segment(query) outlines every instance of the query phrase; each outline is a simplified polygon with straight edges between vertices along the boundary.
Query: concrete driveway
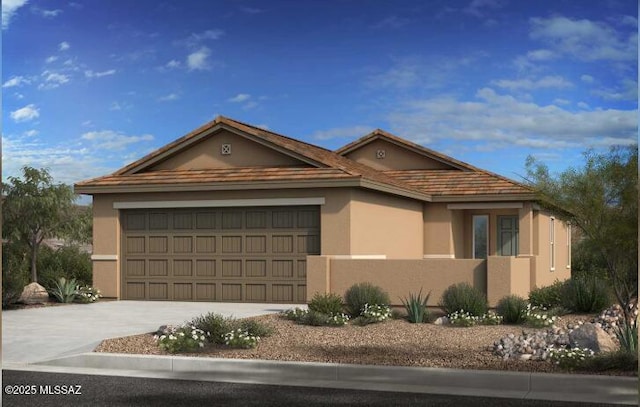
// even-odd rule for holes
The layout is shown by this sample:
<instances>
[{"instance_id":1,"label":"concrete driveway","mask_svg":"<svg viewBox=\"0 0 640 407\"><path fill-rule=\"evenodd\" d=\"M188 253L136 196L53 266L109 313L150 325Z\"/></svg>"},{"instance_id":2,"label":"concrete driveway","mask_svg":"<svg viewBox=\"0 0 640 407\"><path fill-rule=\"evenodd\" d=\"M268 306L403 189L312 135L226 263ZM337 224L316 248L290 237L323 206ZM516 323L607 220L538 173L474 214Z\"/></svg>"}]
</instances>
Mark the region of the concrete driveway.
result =
<instances>
[{"instance_id":1,"label":"concrete driveway","mask_svg":"<svg viewBox=\"0 0 640 407\"><path fill-rule=\"evenodd\" d=\"M256 304L234 303L190 302L104 301L92 304L78 304L5 311L2 312L2 363L32 363L55 358L61 356L92 351L104 339L125 336L155 331L162 324L180 324L202 314L213 312L240 318L279 312L295 306L290 304Z\"/></svg>"}]
</instances>

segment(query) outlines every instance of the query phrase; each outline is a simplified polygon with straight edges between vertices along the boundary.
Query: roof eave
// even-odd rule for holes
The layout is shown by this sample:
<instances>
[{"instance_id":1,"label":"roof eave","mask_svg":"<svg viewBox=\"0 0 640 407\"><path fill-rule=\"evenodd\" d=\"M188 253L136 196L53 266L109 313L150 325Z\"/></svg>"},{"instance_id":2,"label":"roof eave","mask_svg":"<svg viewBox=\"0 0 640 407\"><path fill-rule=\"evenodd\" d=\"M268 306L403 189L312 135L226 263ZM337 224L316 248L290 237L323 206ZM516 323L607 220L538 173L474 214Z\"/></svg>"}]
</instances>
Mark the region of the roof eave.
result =
<instances>
[{"instance_id":1,"label":"roof eave","mask_svg":"<svg viewBox=\"0 0 640 407\"><path fill-rule=\"evenodd\" d=\"M495 194L479 194L457 195L436 195L432 196L432 202L490 202L513 201L536 201L537 199L536 195L532 193L497 193Z\"/></svg>"}]
</instances>

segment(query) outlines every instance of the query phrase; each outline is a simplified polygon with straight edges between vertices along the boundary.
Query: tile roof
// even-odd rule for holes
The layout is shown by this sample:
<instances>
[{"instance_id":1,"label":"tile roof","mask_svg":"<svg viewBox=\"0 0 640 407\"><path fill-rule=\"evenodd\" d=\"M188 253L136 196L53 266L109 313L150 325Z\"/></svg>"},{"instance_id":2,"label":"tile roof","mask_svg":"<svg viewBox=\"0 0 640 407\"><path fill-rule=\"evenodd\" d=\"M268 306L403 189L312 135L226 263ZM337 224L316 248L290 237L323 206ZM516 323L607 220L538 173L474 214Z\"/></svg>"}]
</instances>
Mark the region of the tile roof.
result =
<instances>
[{"instance_id":1,"label":"tile roof","mask_svg":"<svg viewBox=\"0 0 640 407\"><path fill-rule=\"evenodd\" d=\"M235 120L221 116L214 120L117 171L112 174L80 182L75 185L81 193L98 193L104 188L103 192L110 188L143 186L196 185L243 183L334 180L359 180L391 192L428 200L430 196L479 196L508 194L512 195L531 194L529 189L516 182L465 163L395 136L379 129L335 152ZM154 165L181 151L217 129L228 129L259 142L314 166L310 167L304 164L299 167L276 167L221 168L189 170L150 170ZM380 171L349 159L342 155L377 138L383 138L458 168L453 170L422 170Z\"/></svg>"},{"instance_id":2,"label":"tile roof","mask_svg":"<svg viewBox=\"0 0 640 407\"><path fill-rule=\"evenodd\" d=\"M397 178L414 187L432 196L463 196L484 195L521 194L531 194L534 192L524 185L508 179L483 171L436 170L397 170L395 171L385 171L385 174Z\"/></svg>"},{"instance_id":3,"label":"tile roof","mask_svg":"<svg viewBox=\"0 0 640 407\"><path fill-rule=\"evenodd\" d=\"M250 167L246 168L222 168L195 170L159 170L126 175L114 174L79 183L78 186L87 186L152 185L195 184L245 182L285 181L335 179L348 179L354 177L340 170L331 168L318 168L280 167L274 168L264 167Z\"/></svg>"}]
</instances>

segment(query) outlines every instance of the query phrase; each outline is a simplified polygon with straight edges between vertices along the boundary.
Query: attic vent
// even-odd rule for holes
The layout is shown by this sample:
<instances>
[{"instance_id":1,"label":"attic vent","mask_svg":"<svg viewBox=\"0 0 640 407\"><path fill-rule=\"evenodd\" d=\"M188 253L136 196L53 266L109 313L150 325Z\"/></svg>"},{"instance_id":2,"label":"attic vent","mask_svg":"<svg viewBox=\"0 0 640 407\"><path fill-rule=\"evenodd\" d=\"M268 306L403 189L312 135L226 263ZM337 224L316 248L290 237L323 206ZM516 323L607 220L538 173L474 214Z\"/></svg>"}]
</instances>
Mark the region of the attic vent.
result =
<instances>
[{"instance_id":1,"label":"attic vent","mask_svg":"<svg viewBox=\"0 0 640 407\"><path fill-rule=\"evenodd\" d=\"M376 151L376 158L379 159L384 159L386 155L386 151L382 149Z\"/></svg>"},{"instance_id":2,"label":"attic vent","mask_svg":"<svg viewBox=\"0 0 640 407\"><path fill-rule=\"evenodd\" d=\"M231 144L222 144L221 147L221 155L231 155Z\"/></svg>"}]
</instances>

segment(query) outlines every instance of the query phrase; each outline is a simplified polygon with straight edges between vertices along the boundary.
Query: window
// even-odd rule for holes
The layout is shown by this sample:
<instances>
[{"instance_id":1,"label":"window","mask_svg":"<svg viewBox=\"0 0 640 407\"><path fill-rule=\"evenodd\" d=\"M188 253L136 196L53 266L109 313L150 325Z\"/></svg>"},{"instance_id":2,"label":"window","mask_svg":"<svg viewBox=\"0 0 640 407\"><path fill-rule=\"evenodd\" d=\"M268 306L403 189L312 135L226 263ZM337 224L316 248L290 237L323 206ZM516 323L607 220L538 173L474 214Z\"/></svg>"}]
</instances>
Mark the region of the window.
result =
<instances>
[{"instance_id":1,"label":"window","mask_svg":"<svg viewBox=\"0 0 640 407\"><path fill-rule=\"evenodd\" d=\"M550 252L550 267L551 271L555 271L555 218L551 216L549 225Z\"/></svg>"},{"instance_id":2,"label":"window","mask_svg":"<svg viewBox=\"0 0 640 407\"><path fill-rule=\"evenodd\" d=\"M497 238L498 244L497 251L499 256L518 256L519 224L518 216L498 216L497 219L498 224L497 231Z\"/></svg>"},{"instance_id":3,"label":"window","mask_svg":"<svg viewBox=\"0 0 640 407\"><path fill-rule=\"evenodd\" d=\"M488 215L474 215L472 221L473 219L473 259L486 259L488 255Z\"/></svg>"},{"instance_id":4,"label":"window","mask_svg":"<svg viewBox=\"0 0 640 407\"><path fill-rule=\"evenodd\" d=\"M567 248L566 246L567 252L567 263L566 268L570 269L571 267L571 241L572 235L571 237L572 229L571 224L567 223L566 226L567 239L566 240Z\"/></svg>"}]
</instances>

